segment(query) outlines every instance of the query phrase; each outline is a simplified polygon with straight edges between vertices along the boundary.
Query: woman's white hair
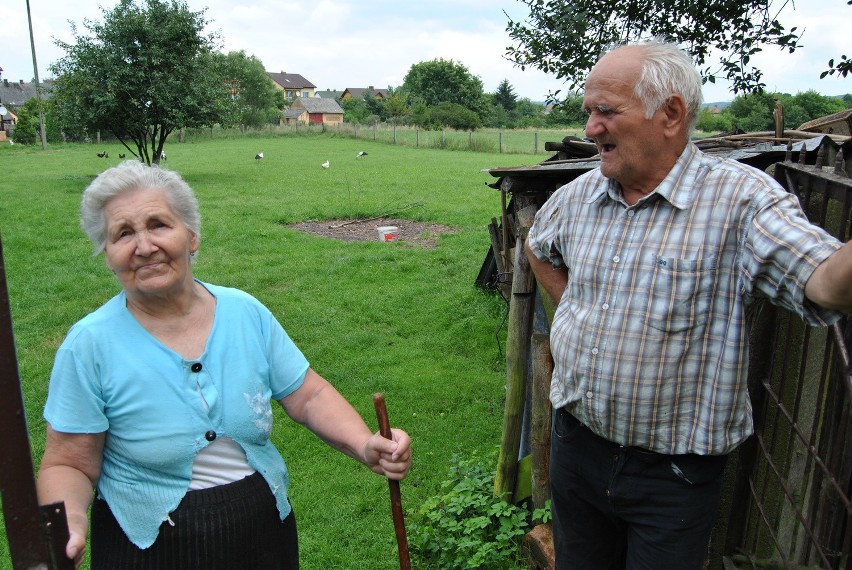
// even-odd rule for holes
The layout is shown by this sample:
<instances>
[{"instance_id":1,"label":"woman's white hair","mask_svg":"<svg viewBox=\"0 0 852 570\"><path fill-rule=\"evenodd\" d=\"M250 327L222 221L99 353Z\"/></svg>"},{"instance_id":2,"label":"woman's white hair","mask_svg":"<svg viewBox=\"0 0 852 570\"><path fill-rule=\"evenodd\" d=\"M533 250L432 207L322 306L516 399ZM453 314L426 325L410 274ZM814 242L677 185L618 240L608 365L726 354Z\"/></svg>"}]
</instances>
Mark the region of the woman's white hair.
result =
<instances>
[{"instance_id":1,"label":"woman's white hair","mask_svg":"<svg viewBox=\"0 0 852 570\"><path fill-rule=\"evenodd\" d=\"M694 131L703 97L702 92L702 80L690 56L676 44L657 38L631 43L614 44L602 54L610 53L624 47L637 46L641 49L642 67L639 78L634 87L634 94L644 105L646 112L646 118L650 118L665 105L673 94L680 94L683 98L687 115L687 138L691 137Z\"/></svg>"},{"instance_id":2,"label":"woman's white hair","mask_svg":"<svg viewBox=\"0 0 852 570\"><path fill-rule=\"evenodd\" d=\"M109 200L128 192L141 189L158 189L163 190L173 211L190 231L200 238L201 219L197 200L192 190L179 174L153 166L148 166L136 160L128 160L114 167L108 169L96 177L83 192L81 204L81 227L95 246L95 255L104 251L106 244L106 221L103 210Z\"/></svg>"}]
</instances>

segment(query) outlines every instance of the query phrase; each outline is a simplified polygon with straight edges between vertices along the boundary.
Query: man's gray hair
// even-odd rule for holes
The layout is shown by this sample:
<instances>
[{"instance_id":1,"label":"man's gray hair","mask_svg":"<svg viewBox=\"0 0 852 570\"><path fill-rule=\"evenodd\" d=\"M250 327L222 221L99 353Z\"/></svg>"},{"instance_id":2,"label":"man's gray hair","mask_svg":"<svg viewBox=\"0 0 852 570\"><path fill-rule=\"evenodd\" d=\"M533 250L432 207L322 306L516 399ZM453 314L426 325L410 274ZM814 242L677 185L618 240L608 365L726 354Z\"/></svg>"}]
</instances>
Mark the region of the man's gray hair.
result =
<instances>
[{"instance_id":1,"label":"man's gray hair","mask_svg":"<svg viewBox=\"0 0 852 570\"><path fill-rule=\"evenodd\" d=\"M136 160L128 160L103 172L94 179L84 191L81 203L81 227L95 246L95 255L104 251L106 244L106 221L103 210L107 202L113 198L135 190L144 189L159 189L163 190L173 211L193 234L200 238L201 220L198 203L193 191L179 174L153 166L148 166Z\"/></svg>"},{"instance_id":2,"label":"man's gray hair","mask_svg":"<svg viewBox=\"0 0 852 570\"><path fill-rule=\"evenodd\" d=\"M676 44L659 38L654 38L636 42L616 44L605 50L604 55L623 47L636 46L641 48L642 68L639 79L634 87L634 93L644 106L648 120L664 106L672 95L676 93L682 96L685 104L687 116L687 138L691 137L694 131L703 99L702 92L702 80L690 56Z\"/></svg>"}]
</instances>

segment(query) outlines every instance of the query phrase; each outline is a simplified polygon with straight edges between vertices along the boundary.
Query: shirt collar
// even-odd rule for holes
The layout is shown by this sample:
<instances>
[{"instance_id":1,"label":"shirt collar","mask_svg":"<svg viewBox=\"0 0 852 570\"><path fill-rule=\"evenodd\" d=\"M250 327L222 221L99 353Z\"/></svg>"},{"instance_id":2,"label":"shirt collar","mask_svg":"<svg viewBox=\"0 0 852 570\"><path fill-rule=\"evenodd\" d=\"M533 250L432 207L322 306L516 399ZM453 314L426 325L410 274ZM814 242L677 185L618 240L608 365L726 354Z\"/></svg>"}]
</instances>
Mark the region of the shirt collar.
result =
<instances>
[{"instance_id":1,"label":"shirt collar","mask_svg":"<svg viewBox=\"0 0 852 570\"><path fill-rule=\"evenodd\" d=\"M689 142L684 149L674 165L661 183L647 196L641 199L639 203L647 201L650 196L657 195L666 200L675 207L679 209L685 209L690 206L696 197L696 190L695 183L701 162L702 154L694 143ZM591 193L586 201L590 203L606 195L614 201L622 201L620 185L614 180L602 176L602 183Z\"/></svg>"}]
</instances>

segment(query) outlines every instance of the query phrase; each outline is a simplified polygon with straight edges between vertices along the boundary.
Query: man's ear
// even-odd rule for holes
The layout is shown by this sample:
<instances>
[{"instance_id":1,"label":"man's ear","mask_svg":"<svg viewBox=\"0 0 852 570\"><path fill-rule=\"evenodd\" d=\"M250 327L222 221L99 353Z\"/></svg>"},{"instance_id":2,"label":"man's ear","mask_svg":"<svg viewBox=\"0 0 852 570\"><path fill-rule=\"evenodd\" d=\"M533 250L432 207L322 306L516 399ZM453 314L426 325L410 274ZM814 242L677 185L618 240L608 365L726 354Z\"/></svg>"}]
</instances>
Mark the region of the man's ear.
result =
<instances>
[{"instance_id":1,"label":"man's ear","mask_svg":"<svg viewBox=\"0 0 852 570\"><path fill-rule=\"evenodd\" d=\"M676 135L684 131L687 127L687 113L685 103L683 97L679 94L672 94L664 105L662 109L665 115L665 128L669 135Z\"/></svg>"}]
</instances>

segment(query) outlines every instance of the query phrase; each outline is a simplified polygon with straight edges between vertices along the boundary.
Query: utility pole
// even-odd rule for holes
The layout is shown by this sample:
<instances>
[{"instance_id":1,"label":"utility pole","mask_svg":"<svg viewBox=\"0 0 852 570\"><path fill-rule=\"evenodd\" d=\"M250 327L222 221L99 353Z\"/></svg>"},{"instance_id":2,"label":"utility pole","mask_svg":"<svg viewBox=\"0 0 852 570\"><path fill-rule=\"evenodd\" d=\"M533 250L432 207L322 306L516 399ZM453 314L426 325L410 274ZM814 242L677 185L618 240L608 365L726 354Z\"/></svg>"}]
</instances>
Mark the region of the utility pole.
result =
<instances>
[{"instance_id":1,"label":"utility pole","mask_svg":"<svg viewBox=\"0 0 852 570\"><path fill-rule=\"evenodd\" d=\"M32 23L30 7L30 1L26 0L27 11L31 44L32 57L33 63L36 97L38 102L40 122L40 131L43 150L46 150L47 146L44 113L42 104L41 93L38 71L37 61L35 49Z\"/></svg>"}]
</instances>

